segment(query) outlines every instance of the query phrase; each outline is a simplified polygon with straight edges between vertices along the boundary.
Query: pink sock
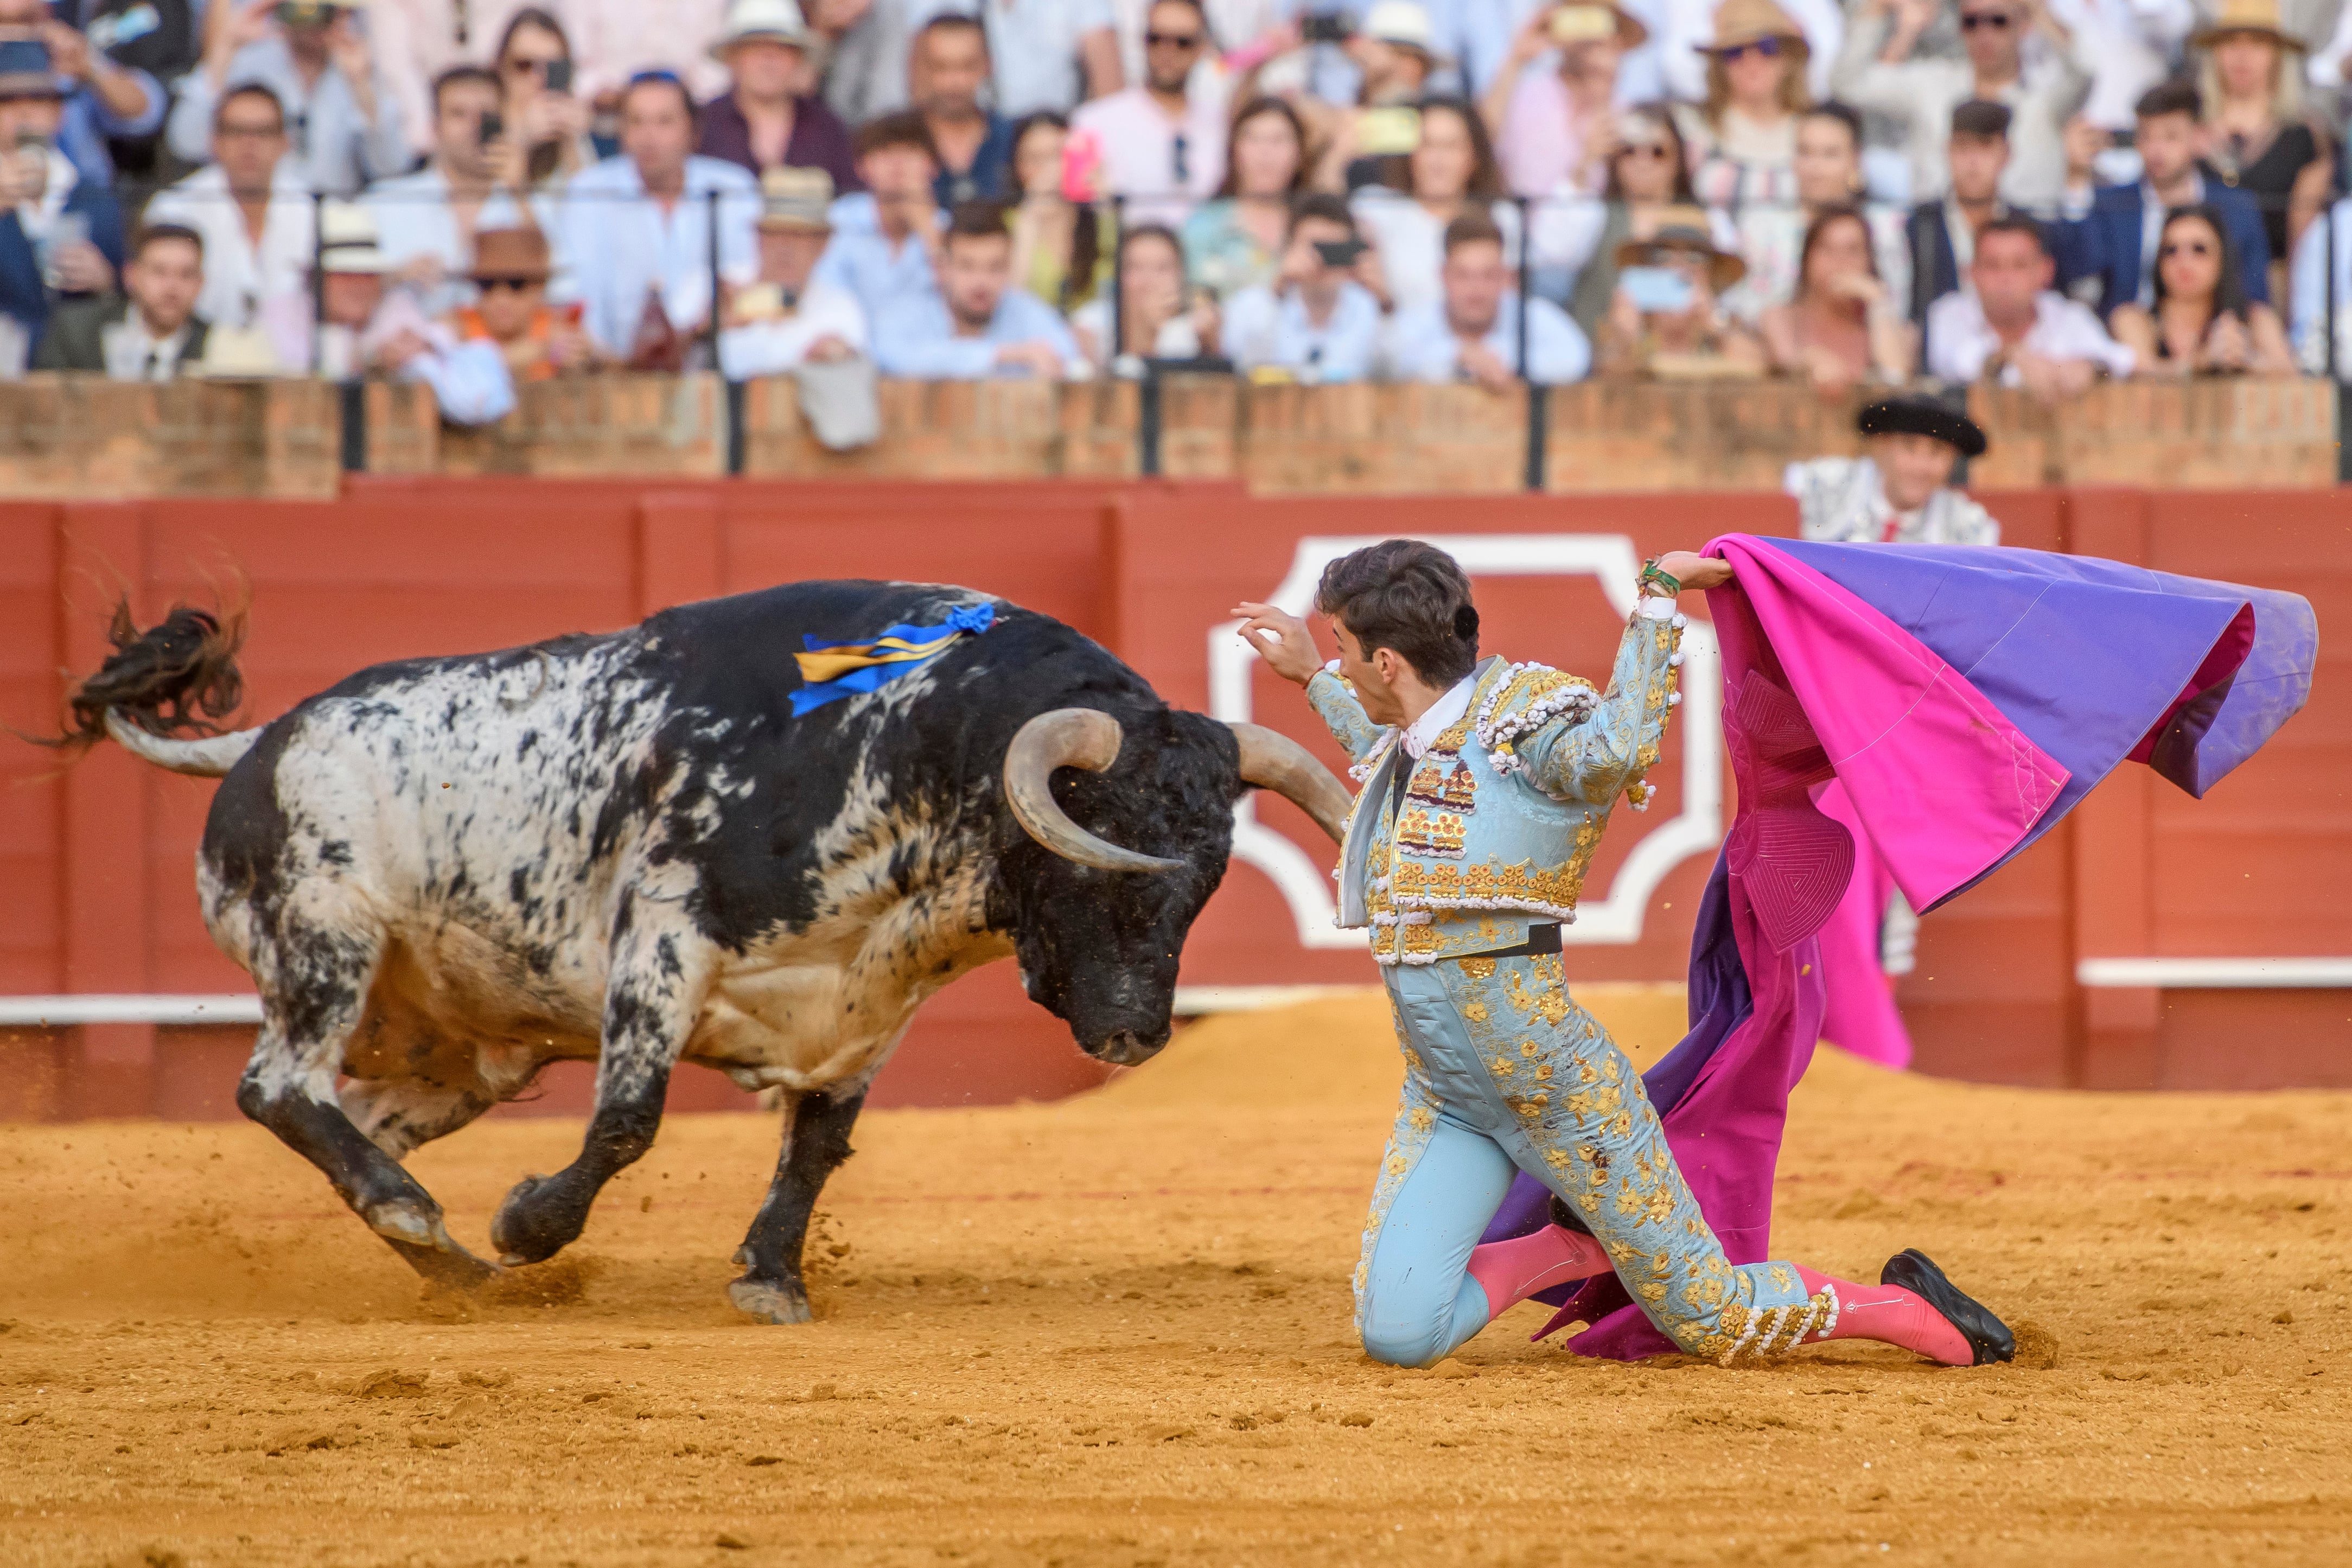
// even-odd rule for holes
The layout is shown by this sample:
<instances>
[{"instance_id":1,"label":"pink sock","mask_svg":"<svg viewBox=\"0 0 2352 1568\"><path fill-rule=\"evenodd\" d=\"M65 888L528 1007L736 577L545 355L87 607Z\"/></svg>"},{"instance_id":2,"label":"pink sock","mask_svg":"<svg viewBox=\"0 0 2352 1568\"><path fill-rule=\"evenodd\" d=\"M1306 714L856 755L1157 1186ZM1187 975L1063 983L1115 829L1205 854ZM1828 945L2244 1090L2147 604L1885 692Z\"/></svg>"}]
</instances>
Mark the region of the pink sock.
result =
<instances>
[{"instance_id":1,"label":"pink sock","mask_svg":"<svg viewBox=\"0 0 2352 1568\"><path fill-rule=\"evenodd\" d=\"M1864 1284L1827 1277L1799 1265L1798 1271L1809 1292L1816 1295L1826 1286L1834 1288L1837 1302L1834 1321L1804 1336L1807 1343L1821 1340L1866 1339L1896 1345L1947 1365L1966 1366L1974 1363L1973 1349L1964 1335L1925 1300L1910 1290L1890 1284Z\"/></svg>"},{"instance_id":2,"label":"pink sock","mask_svg":"<svg viewBox=\"0 0 2352 1568\"><path fill-rule=\"evenodd\" d=\"M1612 1265L1602 1247L1590 1235L1554 1225L1548 1225L1524 1237L1480 1245L1473 1249L1467 1272L1477 1280L1488 1298L1490 1321L1513 1305L1555 1285L1611 1272Z\"/></svg>"}]
</instances>

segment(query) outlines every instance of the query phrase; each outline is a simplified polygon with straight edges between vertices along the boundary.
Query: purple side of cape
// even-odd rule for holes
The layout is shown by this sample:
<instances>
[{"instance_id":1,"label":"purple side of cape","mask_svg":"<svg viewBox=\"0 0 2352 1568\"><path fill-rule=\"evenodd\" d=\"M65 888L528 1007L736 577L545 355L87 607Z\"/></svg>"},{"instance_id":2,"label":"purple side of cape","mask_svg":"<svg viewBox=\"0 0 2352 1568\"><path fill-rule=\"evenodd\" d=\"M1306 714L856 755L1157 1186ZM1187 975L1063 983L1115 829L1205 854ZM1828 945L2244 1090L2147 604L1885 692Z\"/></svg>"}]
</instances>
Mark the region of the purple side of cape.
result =
<instances>
[{"instance_id":1,"label":"purple side of cape","mask_svg":"<svg viewBox=\"0 0 2352 1568\"><path fill-rule=\"evenodd\" d=\"M1698 910L1689 975L1690 1034L1643 1078L1678 1162L1732 1263L1767 1258L1771 1190L1789 1091L1810 1060L1823 1009L1816 931L1824 914L1815 872L1847 831L1793 799L1788 786L1811 761L1801 742L1821 737L1828 758L1873 751L1873 767L1836 770L1897 876L1929 859L1946 899L1979 880L2040 836L2147 740L2143 759L2192 795L2200 795L2260 746L2306 700L2316 647L2315 617L2299 596L2175 577L2090 559L1966 547L1832 545L1727 536L1707 549L1732 561L1748 592L1716 590L1710 599L1725 656L1726 725L1742 805ZM1875 734L1855 739L1853 713L1887 712L1890 695L1906 720L1912 697L1981 714L1983 702L2017 752L2059 787L2045 807L1995 842L1979 819L1959 852L1970 873L1949 884L1954 846L1922 837L1919 812L1886 796L1902 770L1885 768ZM1580 1353L1630 1360L1675 1348L1631 1303L1613 1275L1540 1297L1562 1309L1543 1332L1580 1319L1593 1325L1569 1342ZM1520 1174L1483 1239L1521 1236L1545 1223L1549 1194ZM1768 689L1803 709L1798 740L1759 749L1758 695ZM1777 798L1789 830L1759 850L1750 802ZM2013 811L2013 785L1979 758L1974 772L1998 811ZM1937 736L1928 723L1927 750L1910 753L1931 764ZM1843 659L1829 689L1826 654ZM1885 742L1900 750L1899 720ZM1801 847L1773 858L1783 840Z\"/></svg>"}]
</instances>

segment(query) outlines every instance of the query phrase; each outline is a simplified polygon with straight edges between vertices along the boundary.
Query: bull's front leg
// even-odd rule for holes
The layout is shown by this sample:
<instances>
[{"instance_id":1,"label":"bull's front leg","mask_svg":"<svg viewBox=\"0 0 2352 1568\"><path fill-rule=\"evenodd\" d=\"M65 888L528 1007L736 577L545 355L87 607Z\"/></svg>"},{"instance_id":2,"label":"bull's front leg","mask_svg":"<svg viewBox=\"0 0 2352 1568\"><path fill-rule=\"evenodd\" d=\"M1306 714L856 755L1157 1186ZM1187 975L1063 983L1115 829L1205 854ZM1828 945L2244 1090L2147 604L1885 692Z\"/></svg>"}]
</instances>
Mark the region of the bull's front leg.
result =
<instances>
[{"instance_id":1,"label":"bull's front leg","mask_svg":"<svg viewBox=\"0 0 2352 1568\"><path fill-rule=\"evenodd\" d=\"M625 898L618 915L604 1010L595 1106L581 1152L568 1167L551 1176L527 1175L507 1194L492 1222L491 1236L504 1263L514 1265L543 1261L577 1238L604 1184L650 1150L661 1121L668 1079L700 1013L717 951L690 928L678 903Z\"/></svg>"},{"instance_id":2,"label":"bull's front leg","mask_svg":"<svg viewBox=\"0 0 2352 1568\"><path fill-rule=\"evenodd\" d=\"M863 1084L800 1096L789 1104L784 1119L782 1148L771 1188L734 1260L748 1270L728 1287L734 1306L761 1321L776 1324L805 1323L812 1316L803 1277L803 1256L807 1230L817 1198L830 1174L852 1154L848 1138L867 1091Z\"/></svg>"}]
</instances>

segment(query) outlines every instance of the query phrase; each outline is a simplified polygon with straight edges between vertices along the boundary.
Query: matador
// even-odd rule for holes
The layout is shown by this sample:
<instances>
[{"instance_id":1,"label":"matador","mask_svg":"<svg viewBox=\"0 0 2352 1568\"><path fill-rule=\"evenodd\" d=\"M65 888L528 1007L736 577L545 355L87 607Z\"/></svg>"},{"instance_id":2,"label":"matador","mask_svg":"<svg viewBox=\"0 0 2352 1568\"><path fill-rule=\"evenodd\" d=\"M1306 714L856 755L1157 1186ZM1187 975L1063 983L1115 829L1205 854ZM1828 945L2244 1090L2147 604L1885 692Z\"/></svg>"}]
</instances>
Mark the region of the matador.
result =
<instances>
[{"instance_id":1,"label":"matador","mask_svg":"<svg viewBox=\"0 0 2352 1568\"><path fill-rule=\"evenodd\" d=\"M1331 563L1317 593L1340 655L1325 666L1307 624L1271 605L1244 604L1243 635L1278 674L1297 683L1349 755L1360 784L1337 869L1340 924L1369 927L1405 1063L1401 1106L1381 1162L1354 1279L1358 1331L1369 1354L1389 1364L1423 1366L1442 1359L1534 1289L1609 1274L1676 1349L1728 1365L1776 1358L1825 1340L1879 1340L1954 1367L2011 1359L2011 1331L1916 1249L1894 1255L1874 1285L1833 1278L1787 1258L1732 1264L1685 1181L1639 1075L1606 1030L1569 994L1559 941L1613 808L1621 797L1639 808L1678 697L1683 592L1730 581L1726 562L1677 552L1645 567L1606 689L1541 665L1478 658L1478 618L1468 581L1453 558L1428 543L1390 540ZM1549 1189L1552 1222L1513 1240L1479 1246L1517 1172Z\"/></svg>"}]
</instances>

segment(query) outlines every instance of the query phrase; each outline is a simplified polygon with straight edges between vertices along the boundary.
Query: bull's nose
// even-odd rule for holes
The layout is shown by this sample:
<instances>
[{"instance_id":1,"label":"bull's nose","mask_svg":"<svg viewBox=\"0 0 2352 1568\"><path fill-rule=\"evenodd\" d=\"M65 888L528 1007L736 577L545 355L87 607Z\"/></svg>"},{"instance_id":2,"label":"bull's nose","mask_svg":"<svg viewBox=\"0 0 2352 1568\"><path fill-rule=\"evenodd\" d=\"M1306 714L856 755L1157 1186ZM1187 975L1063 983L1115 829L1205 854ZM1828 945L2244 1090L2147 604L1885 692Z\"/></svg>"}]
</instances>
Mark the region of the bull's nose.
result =
<instances>
[{"instance_id":1,"label":"bull's nose","mask_svg":"<svg viewBox=\"0 0 2352 1568\"><path fill-rule=\"evenodd\" d=\"M1165 1035L1157 1039L1147 1039L1132 1030L1122 1030L1110 1035L1093 1052L1099 1059L1111 1065L1124 1067L1139 1065L1155 1056L1165 1043Z\"/></svg>"}]
</instances>

